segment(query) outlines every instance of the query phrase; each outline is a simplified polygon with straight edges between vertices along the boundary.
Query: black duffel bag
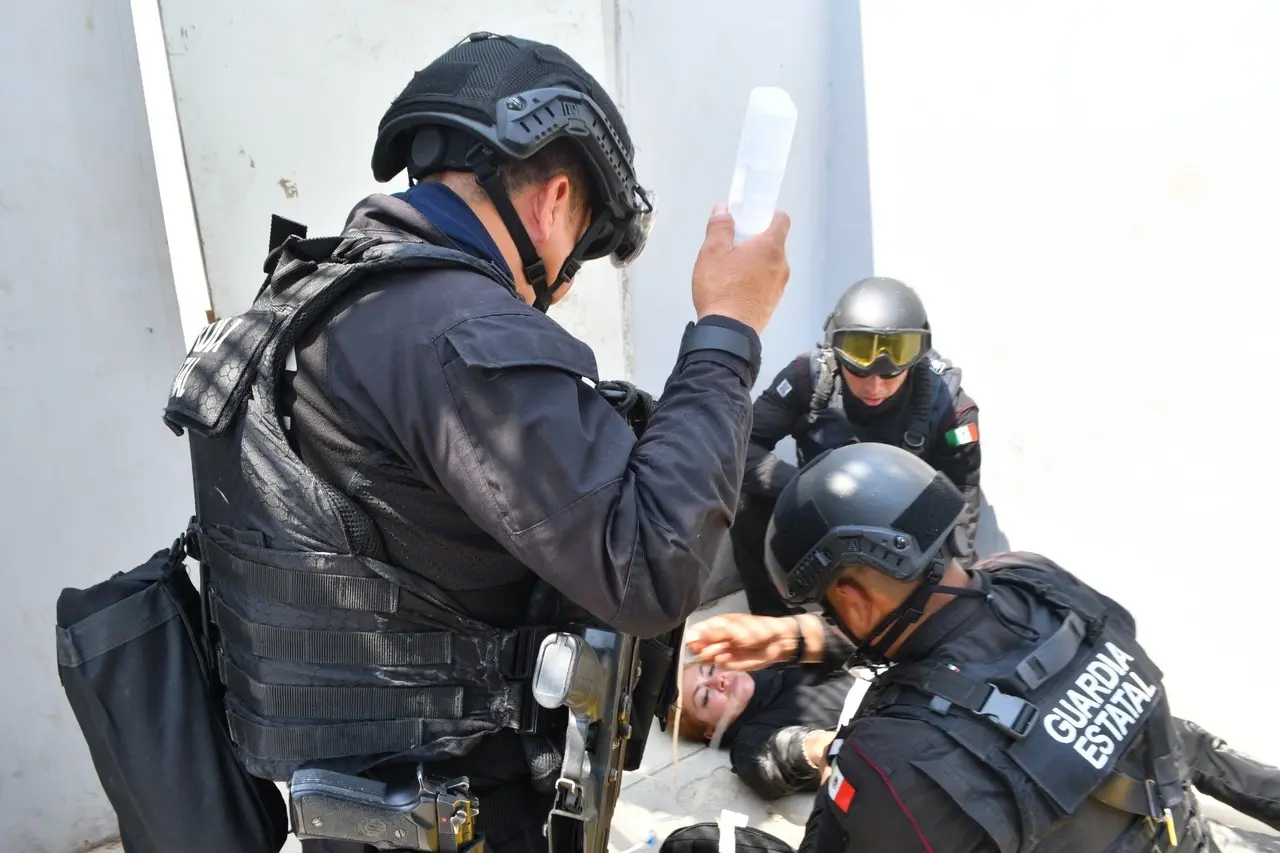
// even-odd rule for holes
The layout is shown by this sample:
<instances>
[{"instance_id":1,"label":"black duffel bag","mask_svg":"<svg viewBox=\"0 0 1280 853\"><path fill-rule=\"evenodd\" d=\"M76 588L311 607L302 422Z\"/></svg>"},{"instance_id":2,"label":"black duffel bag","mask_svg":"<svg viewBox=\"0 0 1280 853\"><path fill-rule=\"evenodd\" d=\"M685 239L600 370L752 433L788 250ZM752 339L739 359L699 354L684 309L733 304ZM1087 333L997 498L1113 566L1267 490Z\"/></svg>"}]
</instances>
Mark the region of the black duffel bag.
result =
<instances>
[{"instance_id":1,"label":"black duffel bag","mask_svg":"<svg viewBox=\"0 0 1280 853\"><path fill-rule=\"evenodd\" d=\"M718 823L699 823L675 830L664 841L658 853L719 853L720 829ZM759 829L744 826L736 828L734 850L738 853L794 853L793 849L785 842Z\"/></svg>"},{"instance_id":2,"label":"black duffel bag","mask_svg":"<svg viewBox=\"0 0 1280 853\"><path fill-rule=\"evenodd\" d=\"M100 782L115 810L127 853L279 853L290 830L282 794L273 782L249 776L236 761L227 729L220 682L207 664L200 597L185 569L184 538L141 565L84 590L64 588L57 601L59 677L86 741Z\"/></svg>"}]
</instances>

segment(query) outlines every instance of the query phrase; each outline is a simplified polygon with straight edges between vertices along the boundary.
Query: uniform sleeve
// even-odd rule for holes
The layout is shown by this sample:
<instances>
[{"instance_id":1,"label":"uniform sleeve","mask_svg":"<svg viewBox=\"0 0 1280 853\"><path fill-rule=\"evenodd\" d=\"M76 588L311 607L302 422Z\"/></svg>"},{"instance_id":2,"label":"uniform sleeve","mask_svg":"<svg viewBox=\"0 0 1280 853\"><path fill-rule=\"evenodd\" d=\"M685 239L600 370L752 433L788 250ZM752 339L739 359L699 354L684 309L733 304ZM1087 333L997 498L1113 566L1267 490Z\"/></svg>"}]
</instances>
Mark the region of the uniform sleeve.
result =
<instances>
[{"instance_id":1,"label":"uniform sleeve","mask_svg":"<svg viewBox=\"0 0 1280 853\"><path fill-rule=\"evenodd\" d=\"M980 512L980 484L981 450L979 431L979 412L976 403L961 389L958 393L953 413L942 420L930 463L950 479L961 491L965 499L964 513L951 538L951 543L962 563L967 564L972 562L974 543Z\"/></svg>"},{"instance_id":2,"label":"uniform sleeve","mask_svg":"<svg viewBox=\"0 0 1280 853\"><path fill-rule=\"evenodd\" d=\"M970 784L989 799L1002 796L1002 792L984 790L986 779L965 774L975 766L973 760L943 752L948 749L939 739L922 739L904 726L896 733L865 738L848 734L832 743L831 775L816 797L800 849L801 853L844 851L851 853L931 853L944 850L950 853L997 853L1000 848L977 821L969 816L933 776L946 774L945 784L953 786L965 796ZM1006 792L997 802L984 805L1006 823L1017 818ZM922 726L916 721L891 721L898 724Z\"/></svg>"},{"instance_id":3,"label":"uniform sleeve","mask_svg":"<svg viewBox=\"0 0 1280 853\"><path fill-rule=\"evenodd\" d=\"M387 402L396 437L411 466L448 493L478 526L574 603L616 629L642 637L656 636L681 624L698 605L700 590L736 507L750 421L750 390L758 364L758 339L747 326L722 318L705 318L702 323L744 329L753 342L756 364L717 350L693 351L677 365L639 442L628 424L582 376L584 364L592 365L589 348L540 316L519 314L473 317L404 355L418 363L403 365Z\"/></svg>"},{"instance_id":4,"label":"uniform sleeve","mask_svg":"<svg viewBox=\"0 0 1280 853\"><path fill-rule=\"evenodd\" d=\"M823 632L822 662L818 667L818 672L827 673L844 667L853 657L856 651L853 643L848 636L837 628L830 617L820 616Z\"/></svg>"},{"instance_id":5,"label":"uniform sleeve","mask_svg":"<svg viewBox=\"0 0 1280 853\"><path fill-rule=\"evenodd\" d=\"M797 472L796 466L780 459L772 452L779 441L791 434L797 411L799 390L796 362L792 361L780 371L766 390L755 401L746 461L746 473L743 485L743 492L769 497L776 497Z\"/></svg>"},{"instance_id":6,"label":"uniform sleeve","mask_svg":"<svg viewBox=\"0 0 1280 853\"><path fill-rule=\"evenodd\" d=\"M739 733L730 750L731 767L744 783L765 800L774 800L802 790L816 790L821 770L809 764L804 753L804 740L814 729L798 725L779 727L747 724Z\"/></svg>"}]
</instances>

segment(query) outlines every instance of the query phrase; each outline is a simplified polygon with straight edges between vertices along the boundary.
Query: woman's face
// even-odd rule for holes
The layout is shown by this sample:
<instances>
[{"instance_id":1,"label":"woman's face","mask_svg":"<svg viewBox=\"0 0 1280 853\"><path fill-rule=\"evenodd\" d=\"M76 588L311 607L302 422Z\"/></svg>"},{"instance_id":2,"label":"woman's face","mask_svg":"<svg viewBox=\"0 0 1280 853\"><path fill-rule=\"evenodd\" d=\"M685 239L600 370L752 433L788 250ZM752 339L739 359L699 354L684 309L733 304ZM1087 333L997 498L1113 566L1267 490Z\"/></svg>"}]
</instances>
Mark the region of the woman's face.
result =
<instances>
[{"instance_id":1,"label":"woman's face","mask_svg":"<svg viewBox=\"0 0 1280 853\"><path fill-rule=\"evenodd\" d=\"M706 726L706 737L711 739L717 726L722 722L727 727L739 716L753 695L755 687L754 681L747 673L723 670L714 665L705 663L686 667L683 674L684 713L692 716Z\"/></svg>"}]
</instances>

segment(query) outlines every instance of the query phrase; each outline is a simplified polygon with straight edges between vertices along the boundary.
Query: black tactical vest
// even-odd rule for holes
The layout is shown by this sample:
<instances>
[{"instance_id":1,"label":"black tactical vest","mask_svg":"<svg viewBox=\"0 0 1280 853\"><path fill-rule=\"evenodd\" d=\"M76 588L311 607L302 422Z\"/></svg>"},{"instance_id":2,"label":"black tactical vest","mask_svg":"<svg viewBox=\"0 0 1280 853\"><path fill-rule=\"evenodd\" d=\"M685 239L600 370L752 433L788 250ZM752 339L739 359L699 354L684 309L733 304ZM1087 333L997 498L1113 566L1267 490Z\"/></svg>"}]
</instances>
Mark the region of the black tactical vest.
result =
<instances>
[{"instance_id":1,"label":"black tactical vest","mask_svg":"<svg viewBox=\"0 0 1280 853\"><path fill-rule=\"evenodd\" d=\"M176 433L189 432L196 497L196 531L206 609L208 648L225 686L227 718L239 758L252 774L283 782L302 765L353 757L412 752L427 761L464 754L487 734L505 728L538 738L553 714L535 704L527 687L540 643L552 627L535 623L515 630L499 630L469 617L435 584L386 561L381 539L370 518L353 500L315 475L289 446L277 405L286 356L304 330L364 277L384 270L461 268L492 276L488 266L463 252L418 242L389 243L353 230L338 238L302 240L296 232L274 249L265 266L269 277L247 312L215 322L200 334L174 381L164 419Z\"/></svg>"},{"instance_id":2,"label":"black tactical vest","mask_svg":"<svg viewBox=\"0 0 1280 853\"><path fill-rule=\"evenodd\" d=\"M1001 586L1013 587L1033 601L1027 625L1032 632L1021 639L994 620L938 647L926 661L893 665L880 677L864 699L854 721L872 716L912 718L935 726L1005 780L1023 822L1016 834L953 773L929 774L994 839L1002 853L1065 851L1164 851L1176 837L1179 851L1200 850L1203 831L1184 781L1186 775L1158 670L1137 642L1128 612L1046 559L1032 554L1007 554L980 565L994 592L993 608L1001 606ZM1001 631L1000 639L976 634ZM991 660L992 647L1005 650Z\"/></svg>"},{"instance_id":3,"label":"black tactical vest","mask_svg":"<svg viewBox=\"0 0 1280 853\"><path fill-rule=\"evenodd\" d=\"M864 440L856 423L851 423L844 408L842 379L836 360L830 349L822 348L801 356L796 360L797 374L805 384L799 388L799 399L808 403L801 422L795 426L797 463L802 466L826 450ZM912 369L912 383L899 446L919 456L925 457L936 441L939 425L953 406L961 386L962 371L932 351Z\"/></svg>"}]
</instances>

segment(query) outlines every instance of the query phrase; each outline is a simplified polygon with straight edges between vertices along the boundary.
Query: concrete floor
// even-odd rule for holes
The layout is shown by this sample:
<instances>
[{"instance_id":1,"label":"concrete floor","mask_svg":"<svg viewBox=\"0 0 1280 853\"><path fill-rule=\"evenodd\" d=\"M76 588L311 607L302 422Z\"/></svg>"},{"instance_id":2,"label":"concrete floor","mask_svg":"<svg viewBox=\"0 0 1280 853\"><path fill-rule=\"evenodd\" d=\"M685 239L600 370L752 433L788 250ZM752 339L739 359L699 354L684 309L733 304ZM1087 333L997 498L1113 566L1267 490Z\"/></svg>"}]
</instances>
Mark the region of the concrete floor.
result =
<instances>
[{"instance_id":1,"label":"concrete floor","mask_svg":"<svg viewBox=\"0 0 1280 853\"><path fill-rule=\"evenodd\" d=\"M660 732L654 725L642 765L636 772L625 774L622 794L616 809L611 836L611 853L656 849L671 831L698 822L715 822L724 808L746 815L750 825L771 833L797 848L813 801L813 795L795 795L773 803L762 802L730 771L727 751L713 752L705 746L681 742L677 762L670 734ZM1269 828L1202 796L1203 811L1211 817L1234 826L1268 832ZM739 592L716 601L690 619L691 624L721 612L745 610L745 597ZM300 844L291 836L282 853L300 853ZM91 853L122 853L119 845L107 845ZM651 845L644 842L652 836L657 841Z\"/></svg>"}]
</instances>

